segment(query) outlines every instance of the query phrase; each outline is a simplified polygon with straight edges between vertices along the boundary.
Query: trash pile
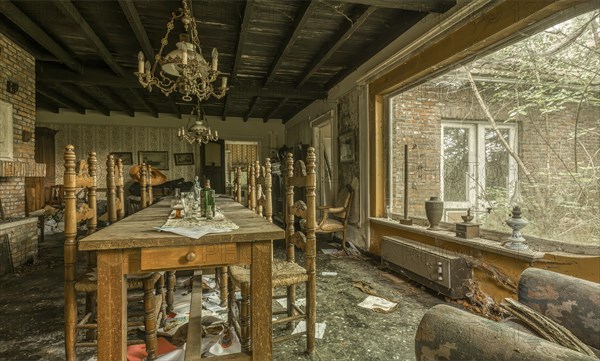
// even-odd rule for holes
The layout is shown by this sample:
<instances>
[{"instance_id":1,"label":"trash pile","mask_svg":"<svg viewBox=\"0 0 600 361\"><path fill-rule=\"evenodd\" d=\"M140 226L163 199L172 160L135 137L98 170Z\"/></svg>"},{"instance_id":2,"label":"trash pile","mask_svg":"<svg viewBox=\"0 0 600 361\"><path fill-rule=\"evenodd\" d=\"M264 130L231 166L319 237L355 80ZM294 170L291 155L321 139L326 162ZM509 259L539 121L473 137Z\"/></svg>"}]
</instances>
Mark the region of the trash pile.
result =
<instances>
[{"instance_id":1,"label":"trash pile","mask_svg":"<svg viewBox=\"0 0 600 361\"><path fill-rule=\"evenodd\" d=\"M241 352L241 345L238 337L233 327L229 327L227 321L227 308L220 306L220 294L214 275L202 275L202 326L201 343L202 357L218 356ZM158 329L158 344L156 361L183 361L185 357L186 343L188 332L192 291L192 277L179 277L175 286L175 291L173 309L168 315L162 327ZM147 355L144 344L128 346L127 357L128 361L143 361Z\"/></svg>"}]
</instances>

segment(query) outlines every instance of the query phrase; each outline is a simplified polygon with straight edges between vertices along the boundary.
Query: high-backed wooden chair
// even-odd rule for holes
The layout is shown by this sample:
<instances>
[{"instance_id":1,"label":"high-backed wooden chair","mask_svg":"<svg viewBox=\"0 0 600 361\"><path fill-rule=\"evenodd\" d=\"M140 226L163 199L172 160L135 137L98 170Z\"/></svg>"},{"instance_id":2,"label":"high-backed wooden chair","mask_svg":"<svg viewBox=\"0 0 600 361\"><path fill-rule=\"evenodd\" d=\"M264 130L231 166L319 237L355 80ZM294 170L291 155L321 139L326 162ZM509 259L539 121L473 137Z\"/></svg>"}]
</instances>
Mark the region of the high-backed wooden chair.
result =
<instances>
[{"instance_id":1,"label":"high-backed wooden chair","mask_svg":"<svg viewBox=\"0 0 600 361\"><path fill-rule=\"evenodd\" d=\"M316 218L316 193L315 151L311 146L308 150L306 163L300 160L294 164L293 155L288 153L285 162L286 209L286 260L273 260L272 273L272 279L273 289L285 287L287 292L287 316L273 321L273 325L286 324L302 319L306 320L306 331L293 336L307 335L307 352L313 353L315 349L316 311L316 240L315 236ZM230 291L238 284L241 290L240 320L235 320L233 308L234 301L233 292L230 292L229 307L229 318L239 333L243 349L247 350L251 349L250 330L250 269L233 265L230 269ZM296 304L296 284L306 283L306 308L303 312ZM306 262L304 267L295 262L295 246L300 244L306 251ZM294 225L295 217L302 217L306 222L305 233L295 230ZM294 203L294 188L305 188L306 201L300 200ZM273 342L280 342L293 338L289 336L276 337Z\"/></svg>"},{"instance_id":2,"label":"high-backed wooden chair","mask_svg":"<svg viewBox=\"0 0 600 361\"><path fill-rule=\"evenodd\" d=\"M254 211L256 207L256 184L254 164L253 162L248 162L247 181L247 191L248 195L247 198L248 208Z\"/></svg>"},{"instance_id":3,"label":"high-backed wooden chair","mask_svg":"<svg viewBox=\"0 0 600 361\"><path fill-rule=\"evenodd\" d=\"M97 162L95 153L91 151L87 163L80 160L76 171L76 158L73 145L66 145L64 156L64 193L65 207L64 211L65 233L64 253L65 279L65 344L66 360L71 361L76 360L76 347L97 347L96 341L92 338L97 327L95 323L95 303L97 288L97 281L91 268L95 265L95 254L88 253L88 264L82 272L77 272L78 245L77 226L82 221L87 220L89 234L96 229L96 170ZM157 346L157 307L154 293L156 288L162 289L160 283L161 275L155 272L143 277L127 279L128 289L144 289L144 305L146 337L146 348L150 359L154 358ZM86 294L85 316L79 321L77 315L77 292ZM77 329L88 329L86 342L77 342ZM87 203L78 205L76 195L82 187L85 191Z\"/></svg>"},{"instance_id":4,"label":"high-backed wooden chair","mask_svg":"<svg viewBox=\"0 0 600 361\"><path fill-rule=\"evenodd\" d=\"M241 171L240 167L236 167L235 169L234 188L234 197L235 201L241 204L242 202L242 197L241 176Z\"/></svg>"},{"instance_id":5,"label":"high-backed wooden chair","mask_svg":"<svg viewBox=\"0 0 600 361\"><path fill-rule=\"evenodd\" d=\"M261 166L258 160L255 165L256 173L256 213L266 218L272 223L272 179L270 158L266 158L264 166Z\"/></svg>"},{"instance_id":6,"label":"high-backed wooden chair","mask_svg":"<svg viewBox=\"0 0 600 361\"><path fill-rule=\"evenodd\" d=\"M321 219L318 223L315 232L318 234L333 234L337 232L343 232L342 245L344 252L346 252L346 241L347 227L354 191L351 185L346 184L342 205L338 207L333 207L329 205L319 206L318 209L321 210Z\"/></svg>"}]
</instances>

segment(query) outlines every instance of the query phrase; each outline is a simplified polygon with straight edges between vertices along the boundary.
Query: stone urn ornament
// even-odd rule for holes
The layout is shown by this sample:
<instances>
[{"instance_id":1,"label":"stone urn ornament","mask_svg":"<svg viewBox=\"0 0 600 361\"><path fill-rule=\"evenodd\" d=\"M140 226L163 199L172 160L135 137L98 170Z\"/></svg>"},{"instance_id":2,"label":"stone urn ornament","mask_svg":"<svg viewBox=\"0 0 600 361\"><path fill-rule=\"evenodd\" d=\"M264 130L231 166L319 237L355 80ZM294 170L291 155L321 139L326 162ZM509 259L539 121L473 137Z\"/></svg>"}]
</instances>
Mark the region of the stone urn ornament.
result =
<instances>
[{"instance_id":1,"label":"stone urn ornament","mask_svg":"<svg viewBox=\"0 0 600 361\"><path fill-rule=\"evenodd\" d=\"M443 216L444 204L438 197L430 197L430 199L425 202L425 209L427 218L430 225L429 230L441 230L439 224Z\"/></svg>"}]
</instances>

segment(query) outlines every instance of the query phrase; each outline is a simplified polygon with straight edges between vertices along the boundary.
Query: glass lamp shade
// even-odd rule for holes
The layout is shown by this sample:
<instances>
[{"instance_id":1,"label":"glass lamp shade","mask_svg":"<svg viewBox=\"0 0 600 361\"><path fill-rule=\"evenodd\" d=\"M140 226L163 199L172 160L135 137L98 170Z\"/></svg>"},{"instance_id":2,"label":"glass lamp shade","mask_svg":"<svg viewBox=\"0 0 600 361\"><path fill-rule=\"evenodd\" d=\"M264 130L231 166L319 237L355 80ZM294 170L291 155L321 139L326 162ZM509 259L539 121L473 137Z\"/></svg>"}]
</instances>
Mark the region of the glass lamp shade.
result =
<instances>
[{"instance_id":1,"label":"glass lamp shade","mask_svg":"<svg viewBox=\"0 0 600 361\"><path fill-rule=\"evenodd\" d=\"M162 70L166 73L173 76L178 77L182 75L182 66L184 62L184 52L187 54L187 65L198 71L201 76L205 78L208 76L208 64L201 54L195 51L195 47L192 43L181 41L176 44L177 49L170 52L165 56L161 66Z\"/></svg>"}]
</instances>

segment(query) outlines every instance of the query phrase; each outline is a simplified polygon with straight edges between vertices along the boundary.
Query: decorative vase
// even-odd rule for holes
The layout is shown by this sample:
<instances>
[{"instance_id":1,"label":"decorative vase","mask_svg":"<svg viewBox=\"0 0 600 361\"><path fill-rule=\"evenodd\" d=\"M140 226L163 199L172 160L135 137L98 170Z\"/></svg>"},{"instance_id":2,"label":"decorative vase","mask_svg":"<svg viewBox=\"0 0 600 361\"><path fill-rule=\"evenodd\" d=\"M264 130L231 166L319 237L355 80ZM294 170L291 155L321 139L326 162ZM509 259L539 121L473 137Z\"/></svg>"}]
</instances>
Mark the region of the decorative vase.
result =
<instances>
[{"instance_id":1,"label":"decorative vase","mask_svg":"<svg viewBox=\"0 0 600 361\"><path fill-rule=\"evenodd\" d=\"M425 201L425 209L427 218L430 225L429 230L438 230L442 229L438 227L443 215L444 203L437 197L431 197L429 200Z\"/></svg>"}]
</instances>

